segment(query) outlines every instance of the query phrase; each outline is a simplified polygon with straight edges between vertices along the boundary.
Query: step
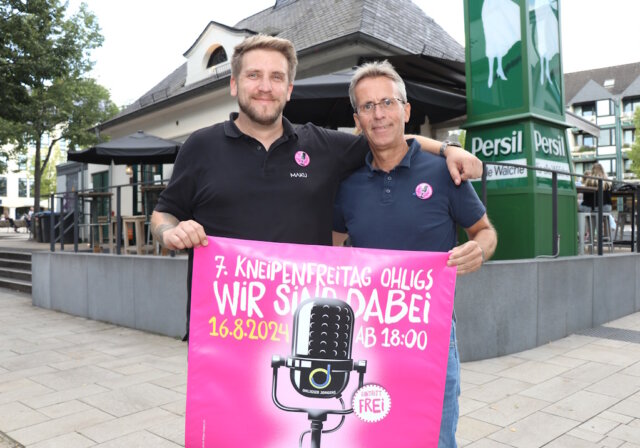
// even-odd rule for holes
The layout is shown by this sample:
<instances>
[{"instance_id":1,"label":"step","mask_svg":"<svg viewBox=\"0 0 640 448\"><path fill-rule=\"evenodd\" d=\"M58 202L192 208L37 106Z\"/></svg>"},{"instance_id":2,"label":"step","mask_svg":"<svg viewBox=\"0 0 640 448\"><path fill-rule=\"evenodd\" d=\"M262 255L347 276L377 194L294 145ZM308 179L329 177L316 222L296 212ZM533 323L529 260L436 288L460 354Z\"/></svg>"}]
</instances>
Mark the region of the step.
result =
<instances>
[{"instance_id":1,"label":"step","mask_svg":"<svg viewBox=\"0 0 640 448\"><path fill-rule=\"evenodd\" d=\"M0 287L19 291L27 293L32 293L32 287L31 282L28 282L20 280L0 277Z\"/></svg>"},{"instance_id":2,"label":"step","mask_svg":"<svg viewBox=\"0 0 640 448\"><path fill-rule=\"evenodd\" d=\"M20 280L24 281L31 282L32 279L31 270L10 268L6 267L0 267L0 277Z\"/></svg>"},{"instance_id":3,"label":"step","mask_svg":"<svg viewBox=\"0 0 640 448\"><path fill-rule=\"evenodd\" d=\"M0 268L22 269L23 270L31 271L31 261L18 260L14 259L8 259L0 257Z\"/></svg>"},{"instance_id":4,"label":"step","mask_svg":"<svg viewBox=\"0 0 640 448\"><path fill-rule=\"evenodd\" d=\"M0 430L0 448L24 448L24 446L20 444L2 432Z\"/></svg>"},{"instance_id":5,"label":"step","mask_svg":"<svg viewBox=\"0 0 640 448\"><path fill-rule=\"evenodd\" d=\"M24 252L4 251L0 251L0 259L6 259L26 261L31 261L31 253L29 252Z\"/></svg>"}]
</instances>

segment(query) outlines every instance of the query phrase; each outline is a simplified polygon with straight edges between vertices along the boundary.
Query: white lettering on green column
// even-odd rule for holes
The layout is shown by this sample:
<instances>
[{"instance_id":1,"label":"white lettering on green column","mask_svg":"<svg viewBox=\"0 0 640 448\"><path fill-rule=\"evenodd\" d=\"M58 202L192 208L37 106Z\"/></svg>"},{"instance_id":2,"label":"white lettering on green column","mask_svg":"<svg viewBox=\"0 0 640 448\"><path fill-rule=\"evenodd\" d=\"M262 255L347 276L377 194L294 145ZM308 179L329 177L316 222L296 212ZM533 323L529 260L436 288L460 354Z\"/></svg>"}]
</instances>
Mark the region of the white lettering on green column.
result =
<instances>
[{"instance_id":1,"label":"white lettering on green column","mask_svg":"<svg viewBox=\"0 0 640 448\"><path fill-rule=\"evenodd\" d=\"M514 130L510 137L506 137L500 138L483 140L481 137L476 137L472 138L471 145L472 154L476 155L480 152L484 158L490 158L496 156L505 156L522 152L522 131L518 131Z\"/></svg>"},{"instance_id":2,"label":"white lettering on green column","mask_svg":"<svg viewBox=\"0 0 640 448\"><path fill-rule=\"evenodd\" d=\"M536 152L542 151L545 155L551 155L561 157L565 157L566 155L564 140L560 134L555 138L551 138L543 137L541 133L537 130L534 130L534 140Z\"/></svg>"}]
</instances>

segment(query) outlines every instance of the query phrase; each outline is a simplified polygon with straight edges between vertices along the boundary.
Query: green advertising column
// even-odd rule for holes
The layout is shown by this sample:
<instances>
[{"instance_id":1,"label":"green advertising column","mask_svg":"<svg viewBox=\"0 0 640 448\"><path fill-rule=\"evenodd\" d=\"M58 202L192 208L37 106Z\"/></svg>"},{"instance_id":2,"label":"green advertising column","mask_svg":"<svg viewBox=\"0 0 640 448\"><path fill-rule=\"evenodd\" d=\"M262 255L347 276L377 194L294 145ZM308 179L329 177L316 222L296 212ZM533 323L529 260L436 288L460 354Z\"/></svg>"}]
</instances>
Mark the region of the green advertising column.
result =
<instances>
[{"instance_id":1,"label":"green advertising column","mask_svg":"<svg viewBox=\"0 0 640 448\"><path fill-rule=\"evenodd\" d=\"M573 172L566 136L565 114L563 104L564 88L560 49L560 0L464 0L466 37L467 121L464 126L467 131L465 148L485 162L503 162ZM518 168L487 165L487 205L489 217L498 231L499 243L494 259L530 258L541 255L552 255L552 202L551 173ZM574 181L569 175L558 175L558 226L560 255L575 255L577 251L577 201ZM473 183L478 191L482 188L479 181Z\"/></svg>"}]
</instances>

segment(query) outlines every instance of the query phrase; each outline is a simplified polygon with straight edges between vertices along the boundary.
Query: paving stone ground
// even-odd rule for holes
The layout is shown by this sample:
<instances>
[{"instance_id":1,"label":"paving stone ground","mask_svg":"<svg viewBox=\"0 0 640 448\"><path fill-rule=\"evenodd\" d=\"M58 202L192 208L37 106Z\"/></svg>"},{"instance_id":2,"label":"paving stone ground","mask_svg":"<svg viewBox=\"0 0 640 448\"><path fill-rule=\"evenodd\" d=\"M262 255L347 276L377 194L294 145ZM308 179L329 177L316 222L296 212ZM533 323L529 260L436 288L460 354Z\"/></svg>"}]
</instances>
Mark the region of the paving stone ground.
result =
<instances>
[{"instance_id":1,"label":"paving stone ground","mask_svg":"<svg viewBox=\"0 0 640 448\"><path fill-rule=\"evenodd\" d=\"M187 344L178 340L34 307L29 295L0 288L0 448L169 447L183 447L186 391ZM640 448L640 313L635 313L583 334L576 334L531 350L498 358L462 364L461 409L457 435L459 446L473 448ZM3 238L4 247L27 237L11 235L12 239Z\"/></svg>"},{"instance_id":2,"label":"paving stone ground","mask_svg":"<svg viewBox=\"0 0 640 448\"><path fill-rule=\"evenodd\" d=\"M187 345L174 339L33 307L29 295L0 288L0 448L151 447L183 447L186 387ZM457 435L459 446L473 448L529 448L545 446L567 448L640 448L640 343L627 341L630 332L640 332L640 312L606 324L608 328L625 330L623 340L615 339L615 331L608 332L609 338L574 335L532 350L508 356L462 364L461 413Z\"/></svg>"}]
</instances>

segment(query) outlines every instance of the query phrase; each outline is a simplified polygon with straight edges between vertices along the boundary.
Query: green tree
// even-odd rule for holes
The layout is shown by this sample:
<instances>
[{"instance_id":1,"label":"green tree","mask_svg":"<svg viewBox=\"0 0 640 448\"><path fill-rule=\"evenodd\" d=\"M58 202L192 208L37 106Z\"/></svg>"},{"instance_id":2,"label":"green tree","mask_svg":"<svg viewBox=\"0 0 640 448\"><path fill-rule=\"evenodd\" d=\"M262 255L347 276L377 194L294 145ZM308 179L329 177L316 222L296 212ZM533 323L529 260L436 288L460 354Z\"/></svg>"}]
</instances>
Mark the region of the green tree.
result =
<instances>
[{"instance_id":1,"label":"green tree","mask_svg":"<svg viewBox=\"0 0 640 448\"><path fill-rule=\"evenodd\" d=\"M632 161L631 169L636 175L636 176L640 177L640 108L636 108L634 116L635 132L635 139L632 145L630 153L630 157Z\"/></svg>"},{"instance_id":2,"label":"green tree","mask_svg":"<svg viewBox=\"0 0 640 448\"><path fill-rule=\"evenodd\" d=\"M463 148L465 147L466 139L466 130L461 130L458 136L458 140L459 142Z\"/></svg>"},{"instance_id":3,"label":"green tree","mask_svg":"<svg viewBox=\"0 0 640 448\"><path fill-rule=\"evenodd\" d=\"M42 172L41 177L40 192L42 197L46 197L56 192L57 180L56 164L63 162L59 144L56 144L53 148L48 163ZM34 179L35 155L29 161L29 178L31 182Z\"/></svg>"},{"instance_id":4,"label":"green tree","mask_svg":"<svg viewBox=\"0 0 640 448\"><path fill-rule=\"evenodd\" d=\"M49 162L54 145L61 139L66 139L70 150L95 143L98 137L90 131L92 127L117 113L117 108L110 100L108 91L86 76L94 64L89 57L90 52L101 45L103 40L95 17L83 3L76 14L66 18L67 4L56 0L0 0L0 100L3 106L0 110L0 143L12 145L12 155L24 154L30 145L35 146L34 163L34 209L38 212L41 192L41 177ZM48 147L42 148L42 137L47 133L50 137Z\"/></svg>"}]
</instances>

